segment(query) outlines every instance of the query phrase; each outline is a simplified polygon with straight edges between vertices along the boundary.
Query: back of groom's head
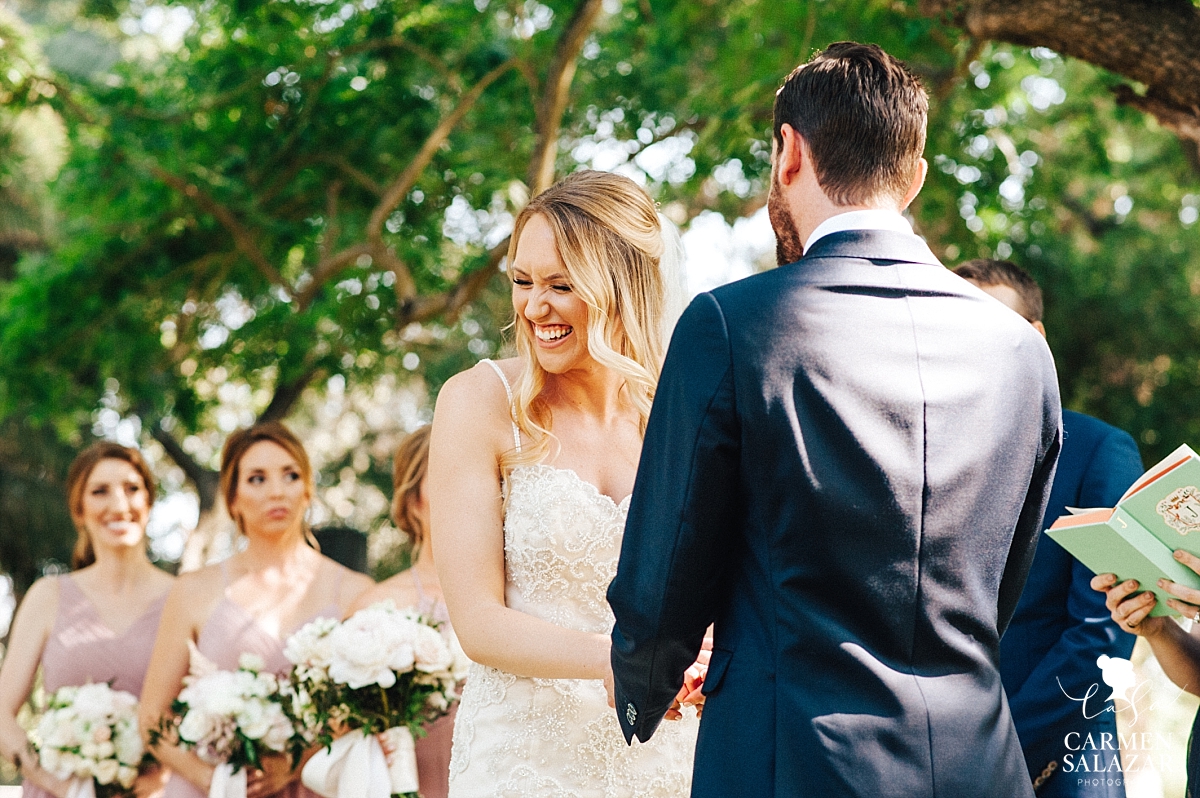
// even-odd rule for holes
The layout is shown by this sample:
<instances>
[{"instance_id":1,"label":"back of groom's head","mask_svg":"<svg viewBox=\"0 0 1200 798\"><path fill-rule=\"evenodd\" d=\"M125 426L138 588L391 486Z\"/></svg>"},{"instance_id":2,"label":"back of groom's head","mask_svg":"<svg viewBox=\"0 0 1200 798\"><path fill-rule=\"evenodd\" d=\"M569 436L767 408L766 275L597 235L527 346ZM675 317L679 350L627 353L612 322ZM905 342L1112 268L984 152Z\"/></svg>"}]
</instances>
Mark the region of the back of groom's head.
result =
<instances>
[{"instance_id":1,"label":"back of groom's head","mask_svg":"<svg viewBox=\"0 0 1200 798\"><path fill-rule=\"evenodd\" d=\"M900 62L875 45L841 42L835 43L792 72L777 93L774 106L774 134L777 145L783 145L782 126L787 123L808 142L819 185L831 201L839 205L867 204L882 197L902 198L916 176L925 143L928 100L920 81Z\"/></svg>"}]
</instances>

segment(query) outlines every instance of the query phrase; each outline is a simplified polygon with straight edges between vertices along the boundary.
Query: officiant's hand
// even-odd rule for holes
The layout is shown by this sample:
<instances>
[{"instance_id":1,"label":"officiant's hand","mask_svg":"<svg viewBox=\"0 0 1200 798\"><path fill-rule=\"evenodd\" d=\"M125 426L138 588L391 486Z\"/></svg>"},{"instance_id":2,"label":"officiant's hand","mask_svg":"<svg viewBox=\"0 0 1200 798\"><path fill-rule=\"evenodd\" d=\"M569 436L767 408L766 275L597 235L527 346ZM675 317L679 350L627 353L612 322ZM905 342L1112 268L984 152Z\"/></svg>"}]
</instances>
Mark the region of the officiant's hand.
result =
<instances>
[{"instance_id":1,"label":"officiant's hand","mask_svg":"<svg viewBox=\"0 0 1200 798\"><path fill-rule=\"evenodd\" d=\"M1157 598L1152 591L1137 592L1142 588L1136 580L1128 580L1118 584L1116 575L1110 573L1095 575L1090 583L1093 589L1106 594L1106 607L1110 610L1113 619L1123 631L1142 636L1151 637L1161 632L1169 618L1164 616L1150 617L1149 614L1157 604ZM1197 608L1193 607L1191 613L1195 613ZM1181 586L1175 585L1179 589L1186 589ZM1170 592L1175 593L1169 588L1165 588Z\"/></svg>"}]
</instances>

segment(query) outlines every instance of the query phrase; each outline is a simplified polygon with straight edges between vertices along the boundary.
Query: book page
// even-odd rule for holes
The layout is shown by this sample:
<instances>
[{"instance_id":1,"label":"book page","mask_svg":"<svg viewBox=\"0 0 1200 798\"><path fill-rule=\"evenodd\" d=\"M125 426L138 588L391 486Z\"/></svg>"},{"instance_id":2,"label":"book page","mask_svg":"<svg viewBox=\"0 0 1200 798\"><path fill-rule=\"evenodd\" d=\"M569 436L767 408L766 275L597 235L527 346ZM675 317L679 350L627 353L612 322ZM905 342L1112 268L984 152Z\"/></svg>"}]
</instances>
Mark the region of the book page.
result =
<instances>
[{"instance_id":1,"label":"book page","mask_svg":"<svg viewBox=\"0 0 1200 798\"><path fill-rule=\"evenodd\" d=\"M1142 490L1177 467L1193 459L1200 459L1194 451L1187 444L1183 444L1144 474L1142 478L1135 482L1125 493L1118 502L1119 504L1129 497Z\"/></svg>"}]
</instances>

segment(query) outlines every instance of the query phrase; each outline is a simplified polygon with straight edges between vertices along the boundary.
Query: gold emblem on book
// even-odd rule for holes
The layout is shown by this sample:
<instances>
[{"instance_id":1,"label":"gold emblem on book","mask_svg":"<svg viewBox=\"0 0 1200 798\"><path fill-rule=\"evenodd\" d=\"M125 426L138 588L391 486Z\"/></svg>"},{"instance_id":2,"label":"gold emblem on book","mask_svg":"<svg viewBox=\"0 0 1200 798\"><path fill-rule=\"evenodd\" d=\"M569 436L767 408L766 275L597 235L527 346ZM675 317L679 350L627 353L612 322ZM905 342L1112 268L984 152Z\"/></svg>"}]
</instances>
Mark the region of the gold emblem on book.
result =
<instances>
[{"instance_id":1,"label":"gold emblem on book","mask_svg":"<svg viewBox=\"0 0 1200 798\"><path fill-rule=\"evenodd\" d=\"M1195 486L1186 486L1173 491L1166 498L1159 502L1156 509L1167 525L1174 529L1182 535L1186 535L1191 532L1200 531L1200 490Z\"/></svg>"}]
</instances>

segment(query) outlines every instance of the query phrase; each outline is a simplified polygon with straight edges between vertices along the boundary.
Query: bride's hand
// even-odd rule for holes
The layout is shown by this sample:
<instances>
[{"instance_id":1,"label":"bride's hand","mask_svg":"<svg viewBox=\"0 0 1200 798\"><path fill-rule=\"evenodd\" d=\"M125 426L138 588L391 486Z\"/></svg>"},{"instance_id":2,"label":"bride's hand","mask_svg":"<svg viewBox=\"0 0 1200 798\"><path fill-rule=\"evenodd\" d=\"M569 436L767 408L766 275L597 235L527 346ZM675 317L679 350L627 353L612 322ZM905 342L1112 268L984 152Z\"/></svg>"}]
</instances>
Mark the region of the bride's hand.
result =
<instances>
[{"instance_id":1,"label":"bride's hand","mask_svg":"<svg viewBox=\"0 0 1200 798\"><path fill-rule=\"evenodd\" d=\"M702 690L711 655L711 638L706 638L704 647L699 653L696 662L685 671L683 685L665 715L665 719L672 720L678 720L682 718L682 706L690 705L696 707L698 717L702 716L703 707L705 699Z\"/></svg>"}]
</instances>

